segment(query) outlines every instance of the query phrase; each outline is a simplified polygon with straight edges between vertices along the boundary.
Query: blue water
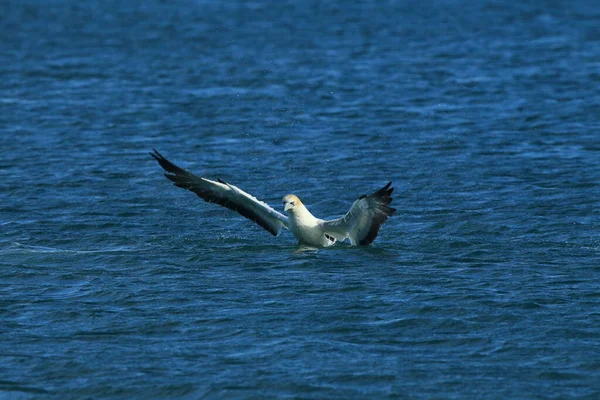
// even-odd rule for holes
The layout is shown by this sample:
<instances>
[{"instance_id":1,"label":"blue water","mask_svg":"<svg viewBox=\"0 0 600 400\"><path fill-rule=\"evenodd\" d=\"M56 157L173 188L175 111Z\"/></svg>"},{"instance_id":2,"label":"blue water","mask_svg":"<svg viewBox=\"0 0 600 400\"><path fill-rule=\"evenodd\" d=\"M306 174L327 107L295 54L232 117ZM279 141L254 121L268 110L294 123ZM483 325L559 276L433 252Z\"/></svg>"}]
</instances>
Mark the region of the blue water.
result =
<instances>
[{"instance_id":1,"label":"blue water","mask_svg":"<svg viewBox=\"0 0 600 400\"><path fill-rule=\"evenodd\" d=\"M443 0L411 1L138 1L10 0L0 3L0 393L1 399L245 398L346 399L409 398L600 398L600 3L585 0L512 2ZM234 213L172 186L148 152L154 147L175 162L195 172L235 184L281 210L281 196L295 192L317 217L340 217L359 195L371 192L391 180L396 189L392 206L398 209L370 248L342 246L318 251L300 251L289 231L276 238Z\"/></svg>"}]
</instances>

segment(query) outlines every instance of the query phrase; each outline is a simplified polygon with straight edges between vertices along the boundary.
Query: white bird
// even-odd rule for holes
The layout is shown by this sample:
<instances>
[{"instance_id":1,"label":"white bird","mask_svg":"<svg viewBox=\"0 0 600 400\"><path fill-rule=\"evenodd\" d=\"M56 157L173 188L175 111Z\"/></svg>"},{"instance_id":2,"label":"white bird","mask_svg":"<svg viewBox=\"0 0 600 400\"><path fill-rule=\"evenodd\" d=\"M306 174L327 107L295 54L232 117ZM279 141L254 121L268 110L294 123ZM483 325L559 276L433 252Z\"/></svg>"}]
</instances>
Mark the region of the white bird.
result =
<instances>
[{"instance_id":1,"label":"white bird","mask_svg":"<svg viewBox=\"0 0 600 400\"><path fill-rule=\"evenodd\" d=\"M325 220L317 218L311 214L298 197L292 194L282 197L285 215L240 189L219 179L214 181L193 174L175 165L155 150L150 155L168 172L163 174L177 186L192 191L208 203L215 203L228 208L255 222L275 236L280 235L283 226L291 231L300 244L319 247L325 247L348 239L352 245L370 245L376 237L381 226L397 210L388 206L392 200L390 196L393 191L390 182L382 188L370 195L362 195L353 204L348 212L341 219Z\"/></svg>"}]
</instances>

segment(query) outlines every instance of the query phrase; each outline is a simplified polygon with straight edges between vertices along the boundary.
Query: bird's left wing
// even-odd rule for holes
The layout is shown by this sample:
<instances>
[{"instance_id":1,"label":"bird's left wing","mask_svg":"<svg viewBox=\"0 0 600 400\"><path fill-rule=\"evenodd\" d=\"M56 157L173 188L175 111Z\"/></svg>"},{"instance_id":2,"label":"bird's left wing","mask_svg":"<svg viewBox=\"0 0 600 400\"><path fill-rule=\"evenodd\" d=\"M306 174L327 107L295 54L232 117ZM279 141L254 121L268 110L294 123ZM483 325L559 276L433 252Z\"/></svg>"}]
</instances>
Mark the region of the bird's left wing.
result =
<instances>
[{"instance_id":1,"label":"bird's left wing","mask_svg":"<svg viewBox=\"0 0 600 400\"><path fill-rule=\"evenodd\" d=\"M280 234L282 227L288 227L288 218L284 215L278 212L265 203L240 189L221 180L214 181L198 176L175 165L161 155L157 150L150 154L166 171L165 176L169 179L174 182L174 185L191 191L207 202L211 203L215 203L235 211L247 218L255 222L276 237Z\"/></svg>"},{"instance_id":2,"label":"bird's left wing","mask_svg":"<svg viewBox=\"0 0 600 400\"><path fill-rule=\"evenodd\" d=\"M388 206L392 200L391 195L393 189L390 182L385 186L372 194L368 196L364 195L354 202L352 206L345 216L335 220L327 221L323 222L322 226L325 234L341 241L347 238L351 240L351 244L369 245L376 237L382 224L387 220L387 218L395 213L396 209Z\"/></svg>"}]
</instances>

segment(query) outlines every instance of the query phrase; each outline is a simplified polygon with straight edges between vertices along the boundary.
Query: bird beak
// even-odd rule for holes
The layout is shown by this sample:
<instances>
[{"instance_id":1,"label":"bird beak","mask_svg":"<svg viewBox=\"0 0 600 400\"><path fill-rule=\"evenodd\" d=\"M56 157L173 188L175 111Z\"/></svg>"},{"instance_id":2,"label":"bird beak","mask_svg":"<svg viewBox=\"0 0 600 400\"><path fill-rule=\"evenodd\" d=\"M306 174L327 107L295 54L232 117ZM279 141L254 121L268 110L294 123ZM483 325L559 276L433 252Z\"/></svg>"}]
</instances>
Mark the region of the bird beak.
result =
<instances>
[{"instance_id":1,"label":"bird beak","mask_svg":"<svg viewBox=\"0 0 600 400\"><path fill-rule=\"evenodd\" d=\"M286 204L285 202L284 211L285 212L292 208L293 207L291 203L289 202L287 202Z\"/></svg>"}]
</instances>

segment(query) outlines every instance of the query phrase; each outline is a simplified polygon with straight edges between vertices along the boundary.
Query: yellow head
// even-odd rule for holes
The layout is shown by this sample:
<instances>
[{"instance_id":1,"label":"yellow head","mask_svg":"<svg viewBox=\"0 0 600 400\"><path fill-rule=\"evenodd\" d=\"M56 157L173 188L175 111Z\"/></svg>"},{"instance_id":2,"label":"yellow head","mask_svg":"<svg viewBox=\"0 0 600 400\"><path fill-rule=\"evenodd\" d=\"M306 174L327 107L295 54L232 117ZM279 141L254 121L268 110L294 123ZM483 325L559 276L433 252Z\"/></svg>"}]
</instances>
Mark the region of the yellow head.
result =
<instances>
[{"instance_id":1,"label":"yellow head","mask_svg":"<svg viewBox=\"0 0 600 400\"><path fill-rule=\"evenodd\" d=\"M283 197L283 201L284 209L285 212L290 212L290 213L294 212L297 207L302 206L302 202L300 200L296 195L290 194Z\"/></svg>"}]
</instances>

